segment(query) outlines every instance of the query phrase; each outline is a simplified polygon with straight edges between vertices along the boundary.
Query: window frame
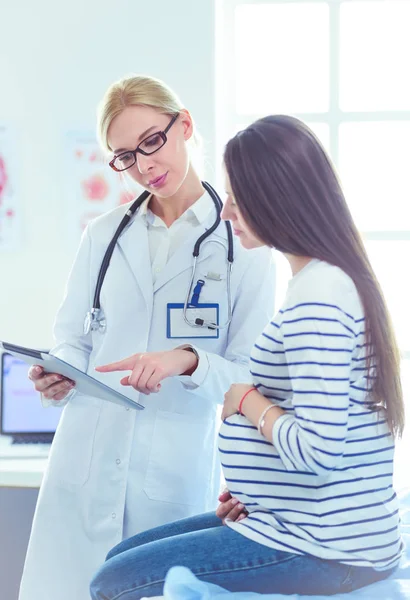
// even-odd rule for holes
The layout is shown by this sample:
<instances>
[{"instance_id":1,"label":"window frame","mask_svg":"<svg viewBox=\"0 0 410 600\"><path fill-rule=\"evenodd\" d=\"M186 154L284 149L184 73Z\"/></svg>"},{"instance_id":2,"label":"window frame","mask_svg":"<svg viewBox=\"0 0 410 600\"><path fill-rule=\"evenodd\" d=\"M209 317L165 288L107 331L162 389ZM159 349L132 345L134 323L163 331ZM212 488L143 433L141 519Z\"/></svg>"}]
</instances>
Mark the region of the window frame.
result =
<instances>
[{"instance_id":1,"label":"window frame","mask_svg":"<svg viewBox=\"0 0 410 600\"><path fill-rule=\"evenodd\" d=\"M251 122L263 116L258 114L239 115L236 111L235 92L235 9L241 5L278 4L327 4L329 11L329 105L327 112L292 112L292 115L310 123L325 123L329 129L329 149L331 157L337 169L339 168L339 133L341 125L352 122L375 122L410 121L410 110L356 111L346 111L339 108L340 86L340 14L342 4L356 0L215 0L216 32L216 102L217 106L216 115L217 139L216 148L216 165L220 166L220 160L225 142L241 122L246 121ZM390 242L410 241L410 229L406 230L360 230L364 241L375 241ZM402 350L403 360L410 360L410 340L408 348ZM217 178L223 190L223 183L219 173ZM360 0L370 3L375 0Z\"/></svg>"}]
</instances>

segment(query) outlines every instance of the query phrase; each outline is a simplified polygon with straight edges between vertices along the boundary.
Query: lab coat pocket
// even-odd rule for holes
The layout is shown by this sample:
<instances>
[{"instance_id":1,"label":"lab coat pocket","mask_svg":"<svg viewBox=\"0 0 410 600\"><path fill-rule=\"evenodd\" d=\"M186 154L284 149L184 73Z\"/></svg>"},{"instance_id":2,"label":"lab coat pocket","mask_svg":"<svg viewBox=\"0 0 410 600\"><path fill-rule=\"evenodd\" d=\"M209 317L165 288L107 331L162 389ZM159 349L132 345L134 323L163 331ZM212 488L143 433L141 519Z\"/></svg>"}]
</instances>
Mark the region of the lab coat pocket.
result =
<instances>
[{"instance_id":1,"label":"lab coat pocket","mask_svg":"<svg viewBox=\"0 0 410 600\"><path fill-rule=\"evenodd\" d=\"M212 428L206 418L195 416L161 411L157 411L150 454L144 486L144 490L150 499L194 506L203 503L208 489L211 470L213 441L212 434Z\"/></svg>"},{"instance_id":2,"label":"lab coat pocket","mask_svg":"<svg viewBox=\"0 0 410 600\"><path fill-rule=\"evenodd\" d=\"M89 477L97 425L101 408L101 403L98 399L76 394L69 402L64 411L53 442L50 457L50 473L58 484L64 487L81 486L85 484Z\"/></svg>"}]
</instances>

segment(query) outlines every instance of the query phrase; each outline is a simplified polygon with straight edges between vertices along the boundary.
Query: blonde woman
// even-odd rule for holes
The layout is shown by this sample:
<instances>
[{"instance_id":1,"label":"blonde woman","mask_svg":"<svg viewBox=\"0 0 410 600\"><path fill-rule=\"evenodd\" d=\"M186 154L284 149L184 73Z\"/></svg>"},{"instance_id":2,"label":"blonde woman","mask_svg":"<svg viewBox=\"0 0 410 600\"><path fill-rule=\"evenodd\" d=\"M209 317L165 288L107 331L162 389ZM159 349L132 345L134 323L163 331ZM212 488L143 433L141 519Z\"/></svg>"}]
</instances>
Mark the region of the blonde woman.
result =
<instances>
[{"instance_id":1,"label":"blonde woman","mask_svg":"<svg viewBox=\"0 0 410 600\"><path fill-rule=\"evenodd\" d=\"M87 600L90 578L115 543L149 528L216 508L219 480L215 439L216 407L234 381L249 381L248 355L254 338L270 317L273 295L270 251L262 248L248 254L234 240L232 274L227 270L229 237L225 222L219 222L214 190L201 181L191 162L189 144L194 135L194 122L175 94L163 83L150 77L133 76L114 83L107 91L99 110L98 129L103 146L110 152L110 167L124 172L147 191L114 244L98 298L99 320L84 329L84 317L95 304L95 293L103 257L126 212L134 210L134 203L118 208L92 222L85 231L67 285L66 294L55 323L55 354L119 390L131 385L140 395L134 395L146 408L139 412L76 393L72 383L34 367L29 374L35 386L54 405L66 404L51 452L36 512L22 583L20 600ZM200 246L193 284L191 289L194 245L206 231L209 235ZM189 290L188 302L196 305L196 313L185 322L183 308ZM214 322L217 326L198 327L197 319ZM116 369L125 371L122 380Z\"/></svg>"}]
</instances>

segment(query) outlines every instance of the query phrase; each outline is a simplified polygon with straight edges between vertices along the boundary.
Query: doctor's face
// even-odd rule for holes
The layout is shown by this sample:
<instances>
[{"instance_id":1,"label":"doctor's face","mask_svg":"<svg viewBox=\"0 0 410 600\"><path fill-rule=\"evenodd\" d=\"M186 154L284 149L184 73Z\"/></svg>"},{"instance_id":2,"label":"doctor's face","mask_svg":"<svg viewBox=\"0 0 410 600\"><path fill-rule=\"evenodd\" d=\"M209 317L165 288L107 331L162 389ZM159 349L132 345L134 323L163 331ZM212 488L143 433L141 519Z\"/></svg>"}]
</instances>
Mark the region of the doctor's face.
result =
<instances>
[{"instance_id":1,"label":"doctor's face","mask_svg":"<svg viewBox=\"0 0 410 600\"><path fill-rule=\"evenodd\" d=\"M193 128L191 117L187 111L182 111L166 133L167 142L154 153L146 156L138 152L136 156L136 163L131 167L127 169L127 174L144 188L158 197L165 198L171 197L177 192L184 181L188 172L190 161L186 142L192 136ZM108 130L108 143L115 157L124 151L135 151L138 145L149 136L165 130L172 120L172 116L160 112L152 107L142 106L128 106L112 121Z\"/></svg>"},{"instance_id":2,"label":"doctor's face","mask_svg":"<svg viewBox=\"0 0 410 600\"><path fill-rule=\"evenodd\" d=\"M240 242L244 248L249 249L260 247L265 245L253 232L246 223L235 200L227 172L224 170L225 188L227 196L221 215L222 218L231 222L234 234L239 237Z\"/></svg>"}]
</instances>

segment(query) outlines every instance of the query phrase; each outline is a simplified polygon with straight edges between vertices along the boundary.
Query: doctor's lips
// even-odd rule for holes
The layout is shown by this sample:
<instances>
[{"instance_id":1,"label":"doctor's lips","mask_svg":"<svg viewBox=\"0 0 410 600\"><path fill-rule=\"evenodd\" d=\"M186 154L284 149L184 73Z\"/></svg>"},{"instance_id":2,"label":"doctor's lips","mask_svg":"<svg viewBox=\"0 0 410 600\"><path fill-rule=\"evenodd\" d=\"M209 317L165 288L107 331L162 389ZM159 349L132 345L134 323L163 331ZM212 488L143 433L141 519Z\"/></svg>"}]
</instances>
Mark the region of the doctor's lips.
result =
<instances>
[{"instance_id":1,"label":"doctor's lips","mask_svg":"<svg viewBox=\"0 0 410 600\"><path fill-rule=\"evenodd\" d=\"M168 173L166 173L162 175L154 179L153 179L148 183L149 187L151 187L158 188L163 186L166 180Z\"/></svg>"}]
</instances>

